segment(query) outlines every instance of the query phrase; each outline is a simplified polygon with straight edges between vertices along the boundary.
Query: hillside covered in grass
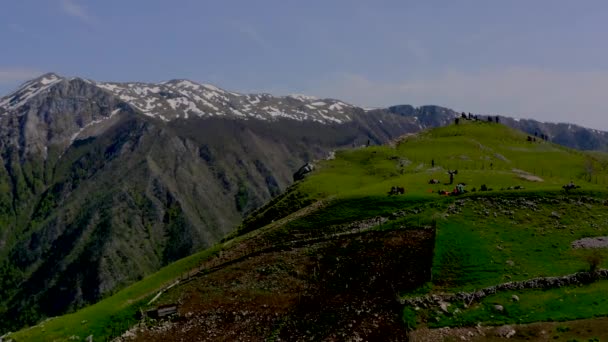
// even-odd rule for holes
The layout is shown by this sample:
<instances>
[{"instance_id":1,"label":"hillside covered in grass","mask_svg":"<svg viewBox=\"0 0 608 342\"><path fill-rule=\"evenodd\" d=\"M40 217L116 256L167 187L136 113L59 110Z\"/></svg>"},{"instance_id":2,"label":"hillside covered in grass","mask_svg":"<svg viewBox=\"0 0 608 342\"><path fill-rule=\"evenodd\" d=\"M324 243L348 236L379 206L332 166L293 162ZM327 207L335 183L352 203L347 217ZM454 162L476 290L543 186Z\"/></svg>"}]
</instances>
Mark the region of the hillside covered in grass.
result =
<instances>
[{"instance_id":1,"label":"hillside covered in grass","mask_svg":"<svg viewBox=\"0 0 608 342\"><path fill-rule=\"evenodd\" d=\"M458 124L410 135L388 145L338 151L334 160L319 161L311 174L250 215L234 233L212 248L178 262L103 301L82 310L7 336L15 341L84 339L92 334L94 340L122 335L124 340L183 340L202 335L209 340L230 339L260 340L343 339L349 336L370 340L405 339L411 329L574 320L608 315L605 308L607 280L593 279L586 283L543 289L523 289L498 293L473 301L429 302L423 306L405 304L409 299L471 292L505 283L560 276L608 267L605 248L573 248L574 241L608 236L608 157L601 153L580 152L533 138L499 124L464 120ZM177 314L161 321L135 314L167 303L179 306ZM567 191L561 187L570 183L581 187ZM389 194L392 188L403 188L405 193ZM458 195L446 195L462 184ZM448 171L456 171L451 185Z\"/></svg>"}]
</instances>

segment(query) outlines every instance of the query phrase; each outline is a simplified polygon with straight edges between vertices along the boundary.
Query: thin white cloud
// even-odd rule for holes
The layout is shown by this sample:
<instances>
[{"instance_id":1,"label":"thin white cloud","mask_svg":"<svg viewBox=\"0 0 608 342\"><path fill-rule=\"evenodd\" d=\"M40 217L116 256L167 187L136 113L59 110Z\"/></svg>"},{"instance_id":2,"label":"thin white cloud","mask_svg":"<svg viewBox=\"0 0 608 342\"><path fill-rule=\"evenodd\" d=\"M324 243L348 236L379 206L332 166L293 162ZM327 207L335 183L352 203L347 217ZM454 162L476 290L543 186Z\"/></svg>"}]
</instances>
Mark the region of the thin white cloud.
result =
<instances>
[{"instance_id":1,"label":"thin white cloud","mask_svg":"<svg viewBox=\"0 0 608 342\"><path fill-rule=\"evenodd\" d=\"M435 104L450 107L460 111L503 114L516 117L527 117L545 121L577 123L589 127L608 130L608 103L605 92L608 87L608 71L596 71L590 72L549 70L540 68L520 67L510 67L499 69L488 69L475 72L451 71L425 78L409 79L398 82L388 82L370 79L358 74L342 74L324 81L308 93L339 98L363 106L385 106L410 103L414 105Z\"/></svg>"},{"instance_id":2,"label":"thin white cloud","mask_svg":"<svg viewBox=\"0 0 608 342\"><path fill-rule=\"evenodd\" d=\"M43 74L39 70L24 68L4 68L0 67L0 84L11 84L16 82L20 82L34 78Z\"/></svg>"},{"instance_id":3,"label":"thin white cloud","mask_svg":"<svg viewBox=\"0 0 608 342\"><path fill-rule=\"evenodd\" d=\"M77 3L77 0L61 0L61 7L64 12L69 15L73 17L78 19L87 24L93 24L95 21L94 17L89 14L86 8L82 5Z\"/></svg>"}]
</instances>

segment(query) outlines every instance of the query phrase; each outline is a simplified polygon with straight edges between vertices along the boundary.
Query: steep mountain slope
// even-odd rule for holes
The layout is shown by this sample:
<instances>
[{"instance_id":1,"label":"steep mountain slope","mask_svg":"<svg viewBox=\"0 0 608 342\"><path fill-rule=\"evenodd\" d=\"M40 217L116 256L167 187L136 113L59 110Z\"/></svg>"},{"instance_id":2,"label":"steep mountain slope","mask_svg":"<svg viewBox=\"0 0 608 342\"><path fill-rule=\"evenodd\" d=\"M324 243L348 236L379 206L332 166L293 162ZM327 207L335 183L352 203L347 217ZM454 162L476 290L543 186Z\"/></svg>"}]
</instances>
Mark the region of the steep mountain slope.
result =
<instances>
[{"instance_id":1,"label":"steep mountain slope","mask_svg":"<svg viewBox=\"0 0 608 342\"><path fill-rule=\"evenodd\" d=\"M0 155L2 159L0 170L0 272L0 302L1 330L14 329L49 315L57 315L95 301L169 263L215 243L238 225L243 216L286 189L292 183L292 173L307 161L325 158L332 149L388 141L401 134L421 129L414 119L386 112L370 113L336 100L320 100L299 96L242 95L182 80L153 85L105 83L76 78L70 79L53 74L46 74L25 84L15 92L0 100Z\"/></svg>"},{"instance_id":2,"label":"steep mountain slope","mask_svg":"<svg viewBox=\"0 0 608 342\"><path fill-rule=\"evenodd\" d=\"M245 223L257 229L242 229L241 234L191 258L179 262L117 294L71 316L59 318L10 336L18 341L34 338L66 339L70 336L102 338L115 336L139 321L135 313L164 304L178 304L178 313L172 320L146 320L123 336L126 340L253 339L309 340L358 338L401 340L414 325L443 326L510 323L591 317L605 314L607 281L588 280L592 285L548 289L541 292L525 289L502 293L488 291L490 297L464 301L448 297L469 294L501 283L572 274L586 268L594 250L572 248L572 241L608 234L604 209L608 201L608 155L580 152L542 141L528 142L525 134L498 124L465 121L455 125L407 136L392 145L338 151L334 160L320 162L314 173L262 208ZM446 197L442 190L452 191L447 170L459 170L454 183L465 182L468 193ZM595 268L606 267L608 251L599 249L600 260ZM583 188L565 192L561 186L572 181ZM387 195L393 187L405 187L405 194ZM529 284L552 284L553 280L542 278ZM494 309L495 301L506 308L502 313ZM510 299L514 293L523 299L519 304ZM434 298L448 298L444 304L434 302ZM405 303L420 301L418 309ZM296 202L293 198L307 198L310 202ZM429 184L430 179L439 179L439 184ZM560 299L572 304L560 306ZM256 220L267 222L258 226Z\"/></svg>"}]
</instances>

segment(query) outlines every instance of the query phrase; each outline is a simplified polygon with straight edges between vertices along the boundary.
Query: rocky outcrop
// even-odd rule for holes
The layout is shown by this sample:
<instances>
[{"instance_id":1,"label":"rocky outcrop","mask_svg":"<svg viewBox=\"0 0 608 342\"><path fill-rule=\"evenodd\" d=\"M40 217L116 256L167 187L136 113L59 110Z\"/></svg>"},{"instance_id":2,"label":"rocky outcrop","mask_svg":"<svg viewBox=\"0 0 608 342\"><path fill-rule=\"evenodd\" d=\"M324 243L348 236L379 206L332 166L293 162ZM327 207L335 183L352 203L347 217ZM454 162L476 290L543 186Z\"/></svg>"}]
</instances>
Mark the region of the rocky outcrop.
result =
<instances>
[{"instance_id":1,"label":"rocky outcrop","mask_svg":"<svg viewBox=\"0 0 608 342\"><path fill-rule=\"evenodd\" d=\"M307 174L311 173L314 169L314 165L310 163L306 163L306 164L299 168L298 171L293 174L293 178L294 182L304 179Z\"/></svg>"}]
</instances>

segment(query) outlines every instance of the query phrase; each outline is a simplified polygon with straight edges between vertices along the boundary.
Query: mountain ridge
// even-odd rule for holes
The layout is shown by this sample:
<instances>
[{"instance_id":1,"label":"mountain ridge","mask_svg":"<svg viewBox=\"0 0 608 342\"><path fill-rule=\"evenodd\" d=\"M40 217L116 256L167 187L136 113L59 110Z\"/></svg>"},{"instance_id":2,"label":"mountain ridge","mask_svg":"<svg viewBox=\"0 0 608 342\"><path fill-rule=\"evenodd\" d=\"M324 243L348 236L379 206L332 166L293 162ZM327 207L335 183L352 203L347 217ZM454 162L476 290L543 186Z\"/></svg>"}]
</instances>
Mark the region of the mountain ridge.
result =
<instances>
[{"instance_id":1,"label":"mountain ridge","mask_svg":"<svg viewBox=\"0 0 608 342\"><path fill-rule=\"evenodd\" d=\"M446 107L430 105L419 106L401 105L370 109L356 106L340 100L293 94L282 96L276 96L266 93L255 93L245 94L226 90L211 84L199 83L186 79L174 79L155 83L137 82L103 82L77 77L68 78L55 73L47 73L24 83L19 88L0 99L0 115L10 112L19 115L23 110L19 110L29 99L43 93L59 83L77 81L88 83L111 94L143 114L166 121L196 117L227 117L247 120L254 119L275 121L281 118L303 121L309 120L327 124L339 124L354 120L353 116L370 112L376 114L382 112L399 113L418 120L416 111L425 111L425 108L437 108L436 112L444 112L443 117L436 120L426 120L416 123L422 129L444 123L456 117L459 113ZM544 134L557 143L570 147L588 150L608 150L608 132L569 123L542 122L534 119L522 119L499 115L505 124L532 134ZM477 114L484 120L488 115Z\"/></svg>"}]
</instances>

